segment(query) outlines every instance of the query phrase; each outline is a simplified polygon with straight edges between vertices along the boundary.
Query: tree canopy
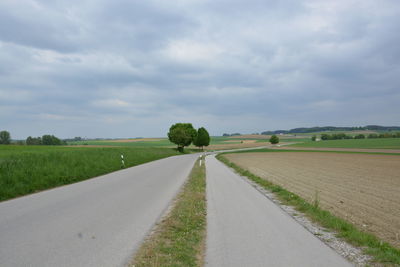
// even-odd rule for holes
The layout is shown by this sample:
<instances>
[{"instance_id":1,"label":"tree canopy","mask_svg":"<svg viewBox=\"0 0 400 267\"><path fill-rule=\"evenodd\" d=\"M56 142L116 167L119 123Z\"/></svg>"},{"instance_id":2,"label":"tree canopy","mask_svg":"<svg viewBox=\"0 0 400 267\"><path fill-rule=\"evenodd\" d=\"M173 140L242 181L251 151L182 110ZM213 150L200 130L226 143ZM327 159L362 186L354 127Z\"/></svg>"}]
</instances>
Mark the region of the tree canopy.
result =
<instances>
[{"instance_id":1,"label":"tree canopy","mask_svg":"<svg viewBox=\"0 0 400 267\"><path fill-rule=\"evenodd\" d=\"M203 127L202 127L198 129L196 138L193 140L193 144L198 147L202 147L204 150L204 146L208 146L210 143L210 137L208 131Z\"/></svg>"},{"instance_id":2,"label":"tree canopy","mask_svg":"<svg viewBox=\"0 0 400 267\"><path fill-rule=\"evenodd\" d=\"M10 133L7 131L1 131L0 134L0 144L10 144L11 138Z\"/></svg>"},{"instance_id":3,"label":"tree canopy","mask_svg":"<svg viewBox=\"0 0 400 267\"><path fill-rule=\"evenodd\" d=\"M179 151L183 151L184 147L190 145L196 137L197 136L197 132L193 127L191 123L177 123L173 125L172 125L169 130L168 135L169 140L177 145Z\"/></svg>"},{"instance_id":4,"label":"tree canopy","mask_svg":"<svg viewBox=\"0 0 400 267\"><path fill-rule=\"evenodd\" d=\"M44 135L41 137L33 137L29 136L26 140L26 144L29 145L61 145L65 143L58 138L53 135Z\"/></svg>"},{"instance_id":5,"label":"tree canopy","mask_svg":"<svg viewBox=\"0 0 400 267\"><path fill-rule=\"evenodd\" d=\"M275 135L272 135L269 140L271 144L278 144L279 142L279 137Z\"/></svg>"}]
</instances>

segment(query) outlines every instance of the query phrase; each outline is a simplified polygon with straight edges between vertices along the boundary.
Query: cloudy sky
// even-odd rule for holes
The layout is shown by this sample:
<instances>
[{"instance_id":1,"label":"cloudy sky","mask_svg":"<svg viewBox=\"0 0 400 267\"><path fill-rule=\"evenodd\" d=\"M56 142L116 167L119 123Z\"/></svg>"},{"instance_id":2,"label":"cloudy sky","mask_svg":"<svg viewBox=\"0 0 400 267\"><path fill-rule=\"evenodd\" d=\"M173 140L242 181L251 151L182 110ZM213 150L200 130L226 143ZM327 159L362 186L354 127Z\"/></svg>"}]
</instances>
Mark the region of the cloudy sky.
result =
<instances>
[{"instance_id":1,"label":"cloudy sky","mask_svg":"<svg viewBox=\"0 0 400 267\"><path fill-rule=\"evenodd\" d=\"M0 0L0 130L9 130L13 138L51 134L61 137L150 137L165 136L171 124L177 122L192 122L195 127L205 126L214 136L229 132L247 133L299 127L334 125L339 126L356 126L369 124L400 125L400 2L396 0L291 0L281 1L259 0L155 0L52 0Z\"/></svg>"}]
</instances>

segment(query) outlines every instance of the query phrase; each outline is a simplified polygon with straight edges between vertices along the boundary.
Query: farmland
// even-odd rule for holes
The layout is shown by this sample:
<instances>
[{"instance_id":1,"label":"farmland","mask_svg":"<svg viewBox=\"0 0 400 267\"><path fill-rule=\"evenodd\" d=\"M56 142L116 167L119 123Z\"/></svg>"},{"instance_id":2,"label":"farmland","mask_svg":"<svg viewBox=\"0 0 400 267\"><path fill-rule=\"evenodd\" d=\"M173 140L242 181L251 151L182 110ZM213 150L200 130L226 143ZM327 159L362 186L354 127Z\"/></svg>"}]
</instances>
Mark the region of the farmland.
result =
<instances>
[{"instance_id":1,"label":"farmland","mask_svg":"<svg viewBox=\"0 0 400 267\"><path fill-rule=\"evenodd\" d=\"M0 201L63 185L72 183L87 179L121 169L121 154L124 155L125 167L129 167L174 155L178 155L178 152L169 148L154 148L138 147L134 148L124 147L68 147L46 146L0 146Z\"/></svg>"},{"instance_id":2,"label":"farmland","mask_svg":"<svg viewBox=\"0 0 400 267\"><path fill-rule=\"evenodd\" d=\"M394 155L352 154L345 153L301 152L259 153L240 153L223 155L229 160L256 175L281 186L307 200L311 203L317 201L321 207L357 226L361 229L371 233L388 242L398 248L400 247L399 231L400 227L400 182L400 156Z\"/></svg>"},{"instance_id":3,"label":"farmland","mask_svg":"<svg viewBox=\"0 0 400 267\"><path fill-rule=\"evenodd\" d=\"M172 148L177 146L172 143L166 138L141 138L139 139L126 139L104 140L90 140L70 142L67 144L75 146L111 146L115 147L119 146L124 147L157 147ZM265 145L269 143L266 136L259 136L259 138L255 138L251 136L243 136L237 137L211 137L210 144L205 150L217 150L239 148L254 147L261 146ZM192 145L187 148L192 149L198 149Z\"/></svg>"},{"instance_id":4,"label":"farmland","mask_svg":"<svg viewBox=\"0 0 400 267\"><path fill-rule=\"evenodd\" d=\"M333 148L350 148L373 149L400 149L400 138L377 138L375 139L354 139L332 140L327 140L316 142L310 142L312 141L307 142L299 143L291 145L293 147L298 147Z\"/></svg>"}]
</instances>

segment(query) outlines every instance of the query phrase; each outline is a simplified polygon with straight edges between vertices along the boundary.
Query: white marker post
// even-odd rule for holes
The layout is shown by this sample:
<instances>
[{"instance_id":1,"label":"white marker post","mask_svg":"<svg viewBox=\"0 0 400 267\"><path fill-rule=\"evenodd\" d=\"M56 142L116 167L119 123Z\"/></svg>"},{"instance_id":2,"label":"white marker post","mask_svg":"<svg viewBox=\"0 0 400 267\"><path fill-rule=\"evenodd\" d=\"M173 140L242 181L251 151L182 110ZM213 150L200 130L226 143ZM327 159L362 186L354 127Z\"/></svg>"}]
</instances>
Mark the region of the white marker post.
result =
<instances>
[{"instance_id":1,"label":"white marker post","mask_svg":"<svg viewBox=\"0 0 400 267\"><path fill-rule=\"evenodd\" d=\"M202 155L200 155L199 158L200 158L199 165L200 167L202 164Z\"/></svg>"},{"instance_id":2,"label":"white marker post","mask_svg":"<svg viewBox=\"0 0 400 267\"><path fill-rule=\"evenodd\" d=\"M124 157L121 153L121 168L125 168L124 159Z\"/></svg>"}]
</instances>

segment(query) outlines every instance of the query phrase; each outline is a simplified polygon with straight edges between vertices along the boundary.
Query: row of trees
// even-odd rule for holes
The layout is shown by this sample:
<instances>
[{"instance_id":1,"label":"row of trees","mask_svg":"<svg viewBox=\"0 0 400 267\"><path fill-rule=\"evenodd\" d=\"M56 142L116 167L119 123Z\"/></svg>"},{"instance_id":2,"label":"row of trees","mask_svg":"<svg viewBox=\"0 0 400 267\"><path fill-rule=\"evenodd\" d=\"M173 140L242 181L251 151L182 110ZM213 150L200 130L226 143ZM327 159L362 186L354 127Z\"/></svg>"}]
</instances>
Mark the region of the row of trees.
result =
<instances>
[{"instance_id":1,"label":"row of trees","mask_svg":"<svg viewBox=\"0 0 400 267\"><path fill-rule=\"evenodd\" d=\"M400 130L400 126L388 126L370 125L366 125L368 126L350 127L340 127L330 126L318 127L300 128L296 128L288 130L265 131L260 134L264 135L281 134L281 133L285 134L306 133L320 132L327 131L353 131L362 130L383 131L398 131Z\"/></svg>"},{"instance_id":2,"label":"row of trees","mask_svg":"<svg viewBox=\"0 0 400 267\"><path fill-rule=\"evenodd\" d=\"M66 142L61 140L53 135L44 135L41 137L33 137L29 136L26 140L26 145L65 145L66 143Z\"/></svg>"},{"instance_id":3,"label":"row of trees","mask_svg":"<svg viewBox=\"0 0 400 267\"><path fill-rule=\"evenodd\" d=\"M366 136L367 135L362 134L358 134L354 136L350 135L347 135L343 133L331 134L322 134L321 136L321 140L331 140L350 139L362 139L369 138L367 139L376 138L400 138L400 132L396 132L398 133L386 133L378 134L372 133ZM316 136L314 135L311 139L312 141L316 141Z\"/></svg>"},{"instance_id":4,"label":"row of trees","mask_svg":"<svg viewBox=\"0 0 400 267\"><path fill-rule=\"evenodd\" d=\"M171 142L176 144L179 151L183 151L185 146L189 146L192 142L196 146L200 148L204 149L204 146L208 146L210 143L210 137L208 131L203 127L199 128L196 132L196 130L191 123L176 123L169 128L168 137Z\"/></svg>"},{"instance_id":5,"label":"row of trees","mask_svg":"<svg viewBox=\"0 0 400 267\"><path fill-rule=\"evenodd\" d=\"M66 144L66 142L61 140L53 135L44 135L41 137L32 137L30 136L26 139L25 144L28 145L62 145ZM11 136L9 132L7 131L0 131L0 144L10 144L11 142ZM22 141L18 141L17 144L22 144L23 146L24 142Z\"/></svg>"}]
</instances>

